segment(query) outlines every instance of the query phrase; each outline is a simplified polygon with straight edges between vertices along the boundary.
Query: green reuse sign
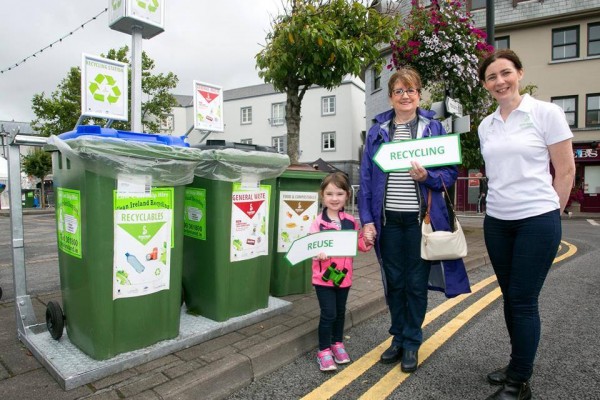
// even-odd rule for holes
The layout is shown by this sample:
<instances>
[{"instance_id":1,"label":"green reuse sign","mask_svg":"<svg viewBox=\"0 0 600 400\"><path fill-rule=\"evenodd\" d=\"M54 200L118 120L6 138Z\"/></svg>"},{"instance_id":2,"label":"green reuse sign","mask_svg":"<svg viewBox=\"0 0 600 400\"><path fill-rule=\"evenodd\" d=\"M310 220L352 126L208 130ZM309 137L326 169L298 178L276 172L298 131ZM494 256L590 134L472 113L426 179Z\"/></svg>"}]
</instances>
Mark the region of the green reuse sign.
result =
<instances>
[{"instance_id":1,"label":"green reuse sign","mask_svg":"<svg viewBox=\"0 0 600 400\"><path fill-rule=\"evenodd\" d=\"M201 240L206 240L206 190L199 188L186 188L185 191L184 216L184 235L190 237Z\"/></svg>"},{"instance_id":2,"label":"green reuse sign","mask_svg":"<svg viewBox=\"0 0 600 400\"><path fill-rule=\"evenodd\" d=\"M81 209L80 192L77 190L72 190L58 187L56 191L56 206L57 236L58 248L65 253L81 259L82 257L81 230Z\"/></svg>"}]
</instances>

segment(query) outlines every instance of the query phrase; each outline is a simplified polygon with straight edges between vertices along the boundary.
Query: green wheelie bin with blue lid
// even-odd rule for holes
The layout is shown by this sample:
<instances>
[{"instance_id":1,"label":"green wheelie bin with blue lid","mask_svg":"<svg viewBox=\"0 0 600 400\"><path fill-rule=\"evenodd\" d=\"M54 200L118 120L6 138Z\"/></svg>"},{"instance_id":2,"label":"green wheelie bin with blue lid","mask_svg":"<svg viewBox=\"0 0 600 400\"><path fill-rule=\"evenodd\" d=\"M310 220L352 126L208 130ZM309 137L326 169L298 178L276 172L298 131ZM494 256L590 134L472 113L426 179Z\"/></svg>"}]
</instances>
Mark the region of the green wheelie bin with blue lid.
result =
<instances>
[{"instance_id":1,"label":"green wheelie bin with blue lid","mask_svg":"<svg viewBox=\"0 0 600 400\"><path fill-rule=\"evenodd\" d=\"M192 146L200 162L196 170L194 180L186 189L184 219L184 257L183 280L185 304L189 313L203 316L216 321L222 321L268 307L270 271L274 224L275 179L289 164L289 157L275 152L269 148L221 141L210 141L203 145Z\"/></svg>"},{"instance_id":2,"label":"green wheelie bin with blue lid","mask_svg":"<svg viewBox=\"0 0 600 400\"><path fill-rule=\"evenodd\" d=\"M308 234L310 226L317 216L319 211L319 193L321 181L328 174L314 169L308 166L294 165L285 170L277 179L277 196L275 208L276 222L276 237L274 241L274 250L272 254L270 293L278 297L290 295L307 293L312 290L312 260L308 259L293 266L288 262L285 256L293 241L302 238Z\"/></svg>"},{"instance_id":3,"label":"green wheelie bin with blue lid","mask_svg":"<svg viewBox=\"0 0 600 400\"><path fill-rule=\"evenodd\" d=\"M189 159L184 139L177 137L120 131L96 126L78 126L77 130L49 138L47 149L53 150L53 163L60 279L64 312L56 302L49 302L46 313L47 326L53 337L59 341L65 321L69 340L84 353L97 360L107 359L124 352L136 350L178 336L180 323L183 237L183 214L185 186L193 180L193 172L198 162Z\"/></svg>"}]
</instances>

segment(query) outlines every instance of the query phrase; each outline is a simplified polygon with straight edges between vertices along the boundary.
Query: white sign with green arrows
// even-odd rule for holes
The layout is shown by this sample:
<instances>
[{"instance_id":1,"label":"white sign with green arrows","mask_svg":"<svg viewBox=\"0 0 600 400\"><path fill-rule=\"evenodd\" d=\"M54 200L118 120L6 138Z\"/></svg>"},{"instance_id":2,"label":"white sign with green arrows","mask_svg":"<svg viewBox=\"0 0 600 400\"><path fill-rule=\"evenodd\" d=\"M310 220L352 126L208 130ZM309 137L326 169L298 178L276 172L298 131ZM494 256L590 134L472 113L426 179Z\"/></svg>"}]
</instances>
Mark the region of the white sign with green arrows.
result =
<instances>
[{"instance_id":1,"label":"white sign with green arrows","mask_svg":"<svg viewBox=\"0 0 600 400\"><path fill-rule=\"evenodd\" d=\"M82 54L82 61L81 86L81 114L86 116L117 120L128 121L128 65L124 63L113 60L86 54Z\"/></svg>"},{"instance_id":2,"label":"white sign with green arrows","mask_svg":"<svg viewBox=\"0 0 600 400\"><path fill-rule=\"evenodd\" d=\"M332 230L315 233L294 241L291 246L285 257L292 265L294 265L309 258L314 257L321 253L323 253L330 257L333 256L354 257L357 253L358 232L353 230L346 230L334 231Z\"/></svg>"},{"instance_id":3,"label":"white sign with green arrows","mask_svg":"<svg viewBox=\"0 0 600 400\"><path fill-rule=\"evenodd\" d=\"M381 145L374 157L374 161L384 172L397 171L403 171L411 168L411 161L417 161L424 167L431 167L462 164L462 156L459 135L452 134L440 136L386 143Z\"/></svg>"}]
</instances>

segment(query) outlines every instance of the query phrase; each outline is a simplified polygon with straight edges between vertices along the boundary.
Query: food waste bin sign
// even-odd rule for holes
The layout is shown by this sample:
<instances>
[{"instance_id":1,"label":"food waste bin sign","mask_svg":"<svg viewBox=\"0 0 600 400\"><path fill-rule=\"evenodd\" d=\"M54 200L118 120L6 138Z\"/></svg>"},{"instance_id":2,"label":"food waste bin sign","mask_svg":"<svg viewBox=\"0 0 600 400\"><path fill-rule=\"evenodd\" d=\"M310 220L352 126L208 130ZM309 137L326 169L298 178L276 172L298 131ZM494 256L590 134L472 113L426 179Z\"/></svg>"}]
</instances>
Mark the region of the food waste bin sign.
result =
<instances>
[{"instance_id":1,"label":"food waste bin sign","mask_svg":"<svg viewBox=\"0 0 600 400\"><path fill-rule=\"evenodd\" d=\"M260 256L269 254L268 238L269 208L270 185L260 185L258 189L254 190L243 190L240 183L233 183L232 200L230 262L240 261L254 258Z\"/></svg>"},{"instance_id":2,"label":"food waste bin sign","mask_svg":"<svg viewBox=\"0 0 600 400\"><path fill-rule=\"evenodd\" d=\"M146 196L131 193L114 191L114 228L113 299L141 296L169 289L171 250L173 242L173 222L174 188L153 188Z\"/></svg>"},{"instance_id":3,"label":"food waste bin sign","mask_svg":"<svg viewBox=\"0 0 600 400\"><path fill-rule=\"evenodd\" d=\"M318 192L303 192L281 191L279 201L278 240L277 253L284 253L288 251L293 241L301 238L307 235L311 224L316 218L318 211Z\"/></svg>"}]
</instances>

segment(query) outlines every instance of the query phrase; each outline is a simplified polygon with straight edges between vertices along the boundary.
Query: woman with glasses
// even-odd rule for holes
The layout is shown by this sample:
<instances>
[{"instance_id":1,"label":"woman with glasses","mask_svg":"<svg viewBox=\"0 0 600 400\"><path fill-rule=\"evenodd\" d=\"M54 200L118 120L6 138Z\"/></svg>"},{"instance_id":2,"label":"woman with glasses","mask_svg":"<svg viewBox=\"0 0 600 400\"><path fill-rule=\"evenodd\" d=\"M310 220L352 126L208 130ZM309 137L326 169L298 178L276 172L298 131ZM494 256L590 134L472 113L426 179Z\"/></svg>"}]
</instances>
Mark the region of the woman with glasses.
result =
<instances>
[{"instance_id":1,"label":"woman with glasses","mask_svg":"<svg viewBox=\"0 0 600 400\"><path fill-rule=\"evenodd\" d=\"M422 342L422 326L427 306L428 285L431 263L422 259L420 254L421 226L429 193L431 192L431 221L435 230L450 230L447 207L442 192L454 184L457 177L457 168L451 167L425 168L415 161L411 161L412 167L409 171L384 172L372 161L381 144L447 134L440 122L433 119L434 112L419 108L422 84L418 72L410 68L402 68L391 76L388 83L388 97L391 109L377 115L367 135L360 171L361 178L358 202L360 219L367 238L374 237L374 244L382 272L386 299L391 317L389 333L393 336L391 345L381 356L381 362L386 364L401 361L401 369L405 372L414 372L418 365L418 350ZM462 260L444 261L444 270L447 271L445 293L450 297L471 291Z\"/></svg>"},{"instance_id":2,"label":"woman with glasses","mask_svg":"<svg viewBox=\"0 0 600 400\"><path fill-rule=\"evenodd\" d=\"M512 50L505 49L497 51L484 60L479 69L479 79L498 103L498 109L481 122L478 129L481 150L486 166L486 174L489 178L486 216L484 220L484 237L488 253L503 295L505 320L511 344L509 364L487 375L489 383L503 386L487 399L496 400L527 399L532 398L528 381L532 374L534 361L540 337L540 319L538 307L538 296L557 252L561 237L561 211L565 208L574 179L575 167L572 149L572 134L562 109L555 104L534 99L527 94L520 94L519 87L524 72L521 60ZM554 177L550 172L550 163L554 169Z\"/></svg>"}]
</instances>

